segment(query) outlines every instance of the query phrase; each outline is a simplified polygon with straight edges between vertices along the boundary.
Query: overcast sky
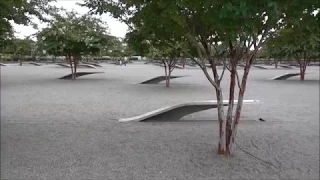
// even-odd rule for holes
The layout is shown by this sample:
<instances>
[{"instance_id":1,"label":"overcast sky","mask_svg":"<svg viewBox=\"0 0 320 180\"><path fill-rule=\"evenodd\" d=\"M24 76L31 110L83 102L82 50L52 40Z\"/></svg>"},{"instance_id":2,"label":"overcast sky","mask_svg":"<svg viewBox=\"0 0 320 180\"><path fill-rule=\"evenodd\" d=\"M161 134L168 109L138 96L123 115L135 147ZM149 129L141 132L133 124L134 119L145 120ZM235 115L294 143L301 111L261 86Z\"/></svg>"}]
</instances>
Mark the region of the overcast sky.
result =
<instances>
[{"instance_id":1,"label":"overcast sky","mask_svg":"<svg viewBox=\"0 0 320 180\"><path fill-rule=\"evenodd\" d=\"M105 14L100 17L100 18L108 24L109 28L110 34L117 37L124 37L128 28L126 27L128 26L123 23L122 23L115 19ZM80 0L55 0L58 2L53 2L52 4L58 7L63 7L63 8L68 10L69 11L73 10L79 13L80 14L84 14L88 12L89 11L87 8L76 5L76 3L81 2L83 2ZM23 38L30 35L38 31L30 26L26 26L13 24L14 28L16 32L16 36L20 38ZM35 20L34 22L38 23L38 28L42 28L46 27L46 24Z\"/></svg>"}]
</instances>

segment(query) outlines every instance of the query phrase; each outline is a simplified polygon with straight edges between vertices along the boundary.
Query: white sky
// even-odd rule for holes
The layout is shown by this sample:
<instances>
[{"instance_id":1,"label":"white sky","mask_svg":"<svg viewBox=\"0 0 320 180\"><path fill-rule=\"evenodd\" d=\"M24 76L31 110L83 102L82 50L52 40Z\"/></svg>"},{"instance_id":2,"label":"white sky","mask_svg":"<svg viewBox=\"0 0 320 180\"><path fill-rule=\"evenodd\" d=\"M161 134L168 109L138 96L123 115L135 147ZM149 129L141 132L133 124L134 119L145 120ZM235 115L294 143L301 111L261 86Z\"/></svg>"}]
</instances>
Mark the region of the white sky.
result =
<instances>
[{"instance_id":1,"label":"white sky","mask_svg":"<svg viewBox=\"0 0 320 180\"><path fill-rule=\"evenodd\" d=\"M122 23L115 19L105 14L101 15L103 16L98 16L102 20L108 24L109 28L110 34L117 37L124 37L128 28L126 24ZM79 13L80 14L84 14L88 12L90 10L87 8L79 6L75 4L83 1L81 0L55 0L57 1L52 3L52 4L58 7L62 7L67 10L69 11L73 10ZM16 33L15 35L19 38L23 38L30 35L34 34L37 30L32 28L32 26L25 26L21 25L13 24ZM38 29L44 28L48 25L45 24L38 21L34 20L38 25Z\"/></svg>"}]
</instances>

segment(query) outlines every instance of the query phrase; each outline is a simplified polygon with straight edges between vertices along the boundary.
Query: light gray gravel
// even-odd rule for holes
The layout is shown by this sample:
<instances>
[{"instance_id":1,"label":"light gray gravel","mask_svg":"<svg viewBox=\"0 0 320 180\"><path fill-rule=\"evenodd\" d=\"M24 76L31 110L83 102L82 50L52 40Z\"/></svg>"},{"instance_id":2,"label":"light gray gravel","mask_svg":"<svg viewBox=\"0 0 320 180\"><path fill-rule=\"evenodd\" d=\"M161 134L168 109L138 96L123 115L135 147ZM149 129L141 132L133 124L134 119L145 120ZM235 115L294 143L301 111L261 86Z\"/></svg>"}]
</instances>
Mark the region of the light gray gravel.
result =
<instances>
[{"instance_id":1,"label":"light gray gravel","mask_svg":"<svg viewBox=\"0 0 320 180\"><path fill-rule=\"evenodd\" d=\"M69 69L53 65L33 66L15 66L1 67L1 179L8 179L319 179L319 67L308 67L305 82L300 82L298 76L285 81L274 81L268 79L289 72L298 72L298 69L272 69L266 70L252 69L249 80L245 99L259 99L261 104L244 106L235 150L231 158L220 157L216 152L218 131L217 122L217 110L209 110L186 116L181 122L126 123L118 123L119 118L135 116L170 104L190 101L215 99L215 92L199 69L193 68L175 70L172 75L189 75L182 78L172 80L171 88L165 88L164 82L157 85L142 85L137 83L165 74L163 68L152 65L132 64L122 67L103 63L103 67L95 69L79 69L79 71L104 71L105 73L80 77L75 82L57 79L70 73ZM223 82L226 99L228 91L227 87L229 77L227 73ZM263 118L267 122L258 122L258 118Z\"/></svg>"}]
</instances>

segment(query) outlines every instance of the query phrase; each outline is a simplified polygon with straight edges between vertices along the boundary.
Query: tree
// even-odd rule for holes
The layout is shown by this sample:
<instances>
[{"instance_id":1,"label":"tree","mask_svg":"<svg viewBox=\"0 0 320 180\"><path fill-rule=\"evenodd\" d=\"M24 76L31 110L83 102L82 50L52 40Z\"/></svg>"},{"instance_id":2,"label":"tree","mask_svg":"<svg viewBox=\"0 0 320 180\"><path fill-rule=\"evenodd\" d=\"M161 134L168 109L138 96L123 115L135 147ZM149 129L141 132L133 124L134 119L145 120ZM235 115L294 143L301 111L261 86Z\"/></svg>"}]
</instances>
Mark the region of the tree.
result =
<instances>
[{"instance_id":1,"label":"tree","mask_svg":"<svg viewBox=\"0 0 320 180\"><path fill-rule=\"evenodd\" d=\"M274 60L275 68L278 68L278 64L280 60L280 63L283 59L283 58L287 57L287 53L285 49L281 44L276 42L276 40L272 39L270 39L266 44L265 49L266 47L266 56L269 58L273 58Z\"/></svg>"},{"instance_id":2,"label":"tree","mask_svg":"<svg viewBox=\"0 0 320 180\"><path fill-rule=\"evenodd\" d=\"M182 41L186 41L192 44L197 50L197 58L196 58L181 48L181 51L190 57L202 70L205 76L215 89L218 105L219 131L219 138L218 153L227 155L231 153L232 147L235 141L242 108L245 90L250 69L257 52L265 42L269 38L280 29L300 19L303 12L307 9L312 11L319 7L319 2L314 0L306 2L301 0L291 1L286 1L266 0L262 1L248 0L241 1L225 0L202 0L198 1L188 0L175 1L169 0L159 0L155 1L147 0L132 0L120 1L85 0L84 5L88 7L93 11L97 13L110 13L115 17L125 22L134 28L146 27L145 31L155 35L155 39L164 40L170 47L174 47L169 40ZM228 109L226 115L223 106L223 91L221 86L221 82L224 75L224 69L220 75L217 70L217 64L224 60L224 68L230 72L229 96ZM217 56L213 56L212 50L219 46L220 43L226 45L227 59ZM240 61L244 61L245 66L242 78L238 75L237 65ZM234 115L233 114L235 103L235 88L237 84L239 89L238 99ZM206 66L206 62L210 62L210 68L211 72L209 72Z\"/></svg>"},{"instance_id":3,"label":"tree","mask_svg":"<svg viewBox=\"0 0 320 180\"><path fill-rule=\"evenodd\" d=\"M292 25L284 28L280 30L279 34L274 38L270 40L269 45L277 54L274 55L288 56L295 59L299 65L300 71L300 80L305 80L305 72L307 67L312 60L319 58L320 44L320 28L318 25L320 22L320 14L312 11L305 11L301 19Z\"/></svg>"},{"instance_id":4,"label":"tree","mask_svg":"<svg viewBox=\"0 0 320 180\"><path fill-rule=\"evenodd\" d=\"M109 41L110 41L109 45L108 46L104 46L101 53L101 57L103 55L105 55L113 57L113 59L120 58L118 59L122 59L125 57L129 57L136 54L136 52L129 46L127 44L122 38L119 38L112 36Z\"/></svg>"},{"instance_id":5,"label":"tree","mask_svg":"<svg viewBox=\"0 0 320 180\"><path fill-rule=\"evenodd\" d=\"M2 60L3 56L1 55L6 54L11 54L12 49L9 47L12 47L13 43L13 38L14 40L13 34L8 33L6 34L2 34L2 37L0 37L0 60Z\"/></svg>"},{"instance_id":6,"label":"tree","mask_svg":"<svg viewBox=\"0 0 320 180\"><path fill-rule=\"evenodd\" d=\"M53 0L1 0L0 3L0 46L2 45L4 40L9 39L7 38L13 36L13 31L12 24L9 22L12 21L17 24L21 24L26 25L32 23L30 16L36 17L43 21L47 21L47 20L44 16L44 15L49 13L52 9L52 8L48 3Z\"/></svg>"},{"instance_id":7,"label":"tree","mask_svg":"<svg viewBox=\"0 0 320 180\"><path fill-rule=\"evenodd\" d=\"M156 59L161 61L163 65L165 73L166 84L165 82L166 87L170 87L170 83L171 75L176 66L177 63L180 56L180 52L175 49L169 47L165 47L159 48L161 47L156 48L151 46L150 48L150 52L148 56L152 58L154 60Z\"/></svg>"},{"instance_id":8,"label":"tree","mask_svg":"<svg viewBox=\"0 0 320 180\"><path fill-rule=\"evenodd\" d=\"M44 45L45 49L48 53L56 56L61 55L65 56L71 67L72 79L75 80L77 67L82 55L91 54L95 54L99 53L103 46L107 46L110 42L110 38L111 36L107 34L107 26L103 22L96 18L86 15L80 16L74 12L66 12L66 15L55 14L49 26L37 34L38 40Z\"/></svg>"},{"instance_id":9,"label":"tree","mask_svg":"<svg viewBox=\"0 0 320 180\"><path fill-rule=\"evenodd\" d=\"M144 32L143 26L139 26L141 27L137 29L133 29L126 34L126 38L125 39L128 44L129 47L140 55L142 56L146 56L152 59L153 60L160 60L162 63L164 68L166 81L166 87L170 87L170 83L171 75L176 66L181 54L180 55L180 50L181 48L185 48L183 44L179 42L175 41L171 41L174 47L172 47L168 46L166 42L162 41L163 40L156 39L154 35L150 34Z\"/></svg>"},{"instance_id":10,"label":"tree","mask_svg":"<svg viewBox=\"0 0 320 180\"><path fill-rule=\"evenodd\" d=\"M13 44L12 40L14 39L14 31L11 23L19 24L28 25L32 24L35 28L37 25L32 22L32 18L36 17L40 20L46 22L48 19L44 16L56 9L48 3L54 0L1 0L0 3L0 47L1 51L5 51L5 48ZM20 64L21 66L21 61Z\"/></svg>"},{"instance_id":11,"label":"tree","mask_svg":"<svg viewBox=\"0 0 320 180\"><path fill-rule=\"evenodd\" d=\"M7 40L6 46L2 48L2 53L5 54L10 54L13 58L17 58L19 62L20 66L22 66L22 60L27 56L32 57L33 55L35 42L32 40L28 38L23 39L15 38L13 39Z\"/></svg>"},{"instance_id":12,"label":"tree","mask_svg":"<svg viewBox=\"0 0 320 180\"><path fill-rule=\"evenodd\" d=\"M18 57L20 66L22 66L22 63L23 57L28 56L33 56L33 47L35 43L35 42L29 39L14 39L12 45L13 55Z\"/></svg>"}]
</instances>

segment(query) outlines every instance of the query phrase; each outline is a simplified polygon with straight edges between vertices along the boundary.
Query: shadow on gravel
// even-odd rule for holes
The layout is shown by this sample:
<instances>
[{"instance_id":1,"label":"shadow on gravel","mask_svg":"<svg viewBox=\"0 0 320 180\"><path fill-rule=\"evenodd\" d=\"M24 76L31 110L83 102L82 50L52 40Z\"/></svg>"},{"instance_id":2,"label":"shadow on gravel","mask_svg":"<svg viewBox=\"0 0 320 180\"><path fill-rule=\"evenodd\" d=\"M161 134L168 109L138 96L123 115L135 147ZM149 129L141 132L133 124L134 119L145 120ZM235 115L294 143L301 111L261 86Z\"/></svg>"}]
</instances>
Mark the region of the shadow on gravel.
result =
<instances>
[{"instance_id":1,"label":"shadow on gravel","mask_svg":"<svg viewBox=\"0 0 320 180\"><path fill-rule=\"evenodd\" d=\"M314 80L309 80L307 79L303 81L295 79L290 79L286 80L288 82L286 83L299 84L319 84L320 82L320 80L316 80L312 79Z\"/></svg>"},{"instance_id":2,"label":"shadow on gravel","mask_svg":"<svg viewBox=\"0 0 320 180\"><path fill-rule=\"evenodd\" d=\"M303 81L296 79L280 80L270 80L263 79L259 81L262 82L266 83L279 84L284 84L282 85L289 84L305 85L316 84L320 84L320 80L314 80L316 79L308 80L308 79Z\"/></svg>"},{"instance_id":3,"label":"shadow on gravel","mask_svg":"<svg viewBox=\"0 0 320 180\"><path fill-rule=\"evenodd\" d=\"M211 120L207 119L197 120L192 119L192 120L185 119L183 120L156 120L146 121L142 121L139 123L143 122L143 123L160 124L166 123L171 124L179 124L184 123L188 124L197 123L208 123L213 124L211 123L217 124L220 122L216 119ZM259 120L249 119L242 119L244 120L240 120L241 122L239 123L243 124L260 123L266 123L264 122L260 122Z\"/></svg>"},{"instance_id":4,"label":"shadow on gravel","mask_svg":"<svg viewBox=\"0 0 320 180\"><path fill-rule=\"evenodd\" d=\"M164 76L160 76L153 78L142 82L138 84L157 84L161 82L161 81L165 81L166 79L166 77ZM174 79L184 77L186 76L170 76L170 79Z\"/></svg>"},{"instance_id":5,"label":"shadow on gravel","mask_svg":"<svg viewBox=\"0 0 320 180\"><path fill-rule=\"evenodd\" d=\"M76 72L76 77L78 77L88 75L98 74L105 73L103 72ZM72 74L69 74L60 78L58 79L62 79L71 80L72 78Z\"/></svg>"}]
</instances>

